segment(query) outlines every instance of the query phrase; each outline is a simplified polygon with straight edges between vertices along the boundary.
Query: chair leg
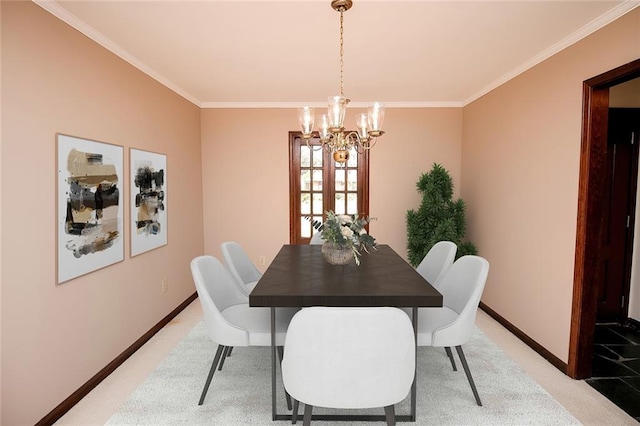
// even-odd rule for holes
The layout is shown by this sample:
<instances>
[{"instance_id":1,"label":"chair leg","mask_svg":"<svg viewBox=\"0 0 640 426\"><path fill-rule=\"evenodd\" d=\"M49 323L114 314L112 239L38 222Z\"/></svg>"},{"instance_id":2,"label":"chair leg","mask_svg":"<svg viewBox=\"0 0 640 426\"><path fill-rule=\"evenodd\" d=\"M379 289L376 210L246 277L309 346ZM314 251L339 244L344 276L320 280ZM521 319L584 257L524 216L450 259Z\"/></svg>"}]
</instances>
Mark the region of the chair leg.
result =
<instances>
[{"instance_id":1,"label":"chair leg","mask_svg":"<svg viewBox=\"0 0 640 426\"><path fill-rule=\"evenodd\" d=\"M445 347L445 350L450 360L453 370L453 371L457 371L457 370L454 358L450 347Z\"/></svg>"},{"instance_id":2,"label":"chair leg","mask_svg":"<svg viewBox=\"0 0 640 426\"><path fill-rule=\"evenodd\" d=\"M299 407L299 401L295 399L293 401L292 420L292 424L296 424Z\"/></svg>"},{"instance_id":3,"label":"chair leg","mask_svg":"<svg viewBox=\"0 0 640 426\"><path fill-rule=\"evenodd\" d=\"M231 347L226 346L222 354L220 362L218 367L218 371L221 371L226 358L228 356Z\"/></svg>"},{"instance_id":4,"label":"chair leg","mask_svg":"<svg viewBox=\"0 0 640 426\"><path fill-rule=\"evenodd\" d=\"M394 426L396 425L394 404L389 406L384 406L386 421L388 426Z\"/></svg>"},{"instance_id":5,"label":"chair leg","mask_svg":"<svg viewBox=\"0 0 640 426\"><path fill-rule=\"evenodd\" d=\"M292 407L291 398L285 388L285 394L287 405L287 409L292 411ZM277 349L280 360L280 365L281 367L283 357L283 353L284 351L283 346L278 346Z\"/></svg>"},{"instance_id":6,"label":"chair leg","mask_svg":"<svg viewBox=\"0 0 640 426\"><path fill-rule=\"evenodd\" d=\"M205 385L200 398L198 405L202 405L206 395L213 376L222 353L226 347L221 345L219 345L217 350L206 381Z\"/></svg>"},{"instance_id":7,"label":"chair leg","mask_svg":"<svg viewBox=\"0 0 640 426\"><path fill-rule=\"evenodd\" d=\"M305 403L305 407L303 421L303 426L310 426L311 419L312 415L313 406Z\"/></svg>"},{"instance_id":8,"label":"chair leg","mask_svg":"<svg viewBox=\"0 0 640 426\"><path fill-rule=\"evenodd\" d=\"M469 368L461 346L456 346L456 349L461 361L466 375L474 395L476 401L478 406L482 406L482 404L475 385Z\"/></svg>"}]
</instances>

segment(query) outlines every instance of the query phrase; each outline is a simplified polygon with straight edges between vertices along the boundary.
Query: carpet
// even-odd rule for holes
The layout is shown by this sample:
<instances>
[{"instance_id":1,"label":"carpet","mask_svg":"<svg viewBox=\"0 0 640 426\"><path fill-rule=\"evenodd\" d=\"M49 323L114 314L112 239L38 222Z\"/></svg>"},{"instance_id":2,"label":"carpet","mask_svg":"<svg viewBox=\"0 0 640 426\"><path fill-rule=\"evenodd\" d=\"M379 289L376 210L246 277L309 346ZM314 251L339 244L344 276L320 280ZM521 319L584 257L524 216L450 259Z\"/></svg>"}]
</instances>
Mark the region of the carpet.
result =
<instances>
[{"instance_id":1,"label":"carpet","mask_svg":"<svg viewBox=\"0 0 640 426\"><path fill-rule=\"evenodd\" d=\"M291 423L271 421L271 378L270 347L234 348L232 356L227 359L222 371L216 371L203 406L197 404L217 346L207 337L204 325L201 321L172 351L153 373L138 387L106 424L111 425L262 425ZM580 423L477 328L470 340L463 348L484 406L477 406L457 356L458 371L453 371L443 348L418 348L417 425L567 425ZM281 382L278 386L279 413L287 412ZM409 413L409 398L396 406L396 414ZM346 426L347 422L329 422L313 421L314 425ZM359 412L383 414L382 408ZM317 408L314 413L326 413L335 411Z\"/></svg>"}]
</instances>

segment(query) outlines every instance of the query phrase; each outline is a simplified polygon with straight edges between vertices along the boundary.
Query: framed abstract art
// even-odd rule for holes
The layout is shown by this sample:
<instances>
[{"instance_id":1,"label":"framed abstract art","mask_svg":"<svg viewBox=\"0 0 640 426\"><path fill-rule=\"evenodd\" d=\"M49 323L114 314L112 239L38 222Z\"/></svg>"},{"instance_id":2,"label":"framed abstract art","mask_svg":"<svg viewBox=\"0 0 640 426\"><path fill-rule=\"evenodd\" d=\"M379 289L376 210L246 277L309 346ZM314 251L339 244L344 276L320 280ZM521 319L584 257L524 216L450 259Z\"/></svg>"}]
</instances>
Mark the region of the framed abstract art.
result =
<instances>
[{"instance_id":1,"label":"framed abstract art","mask_svg":"<svg viewBox=\"0 0 640 426\"><path fill-rule=\"evenodd\" d=\"M168 229L167 212L166 181L167 175L166 171L167 163L166 155L137 149L130 148L130 207L131 253L132 257L167 244Z\"/></svg>"},{"instance_id":2,"label":"framed abstract art","mask_svg":"<svg viewBox=\"0 0 640 426\"><path fill-rule=\"evenodd\" d=\"M123 147L106 143L60 134L57 135L57 282L62 283L120 261L124 260L123 209Z\"/></svg>"}]
</instances>

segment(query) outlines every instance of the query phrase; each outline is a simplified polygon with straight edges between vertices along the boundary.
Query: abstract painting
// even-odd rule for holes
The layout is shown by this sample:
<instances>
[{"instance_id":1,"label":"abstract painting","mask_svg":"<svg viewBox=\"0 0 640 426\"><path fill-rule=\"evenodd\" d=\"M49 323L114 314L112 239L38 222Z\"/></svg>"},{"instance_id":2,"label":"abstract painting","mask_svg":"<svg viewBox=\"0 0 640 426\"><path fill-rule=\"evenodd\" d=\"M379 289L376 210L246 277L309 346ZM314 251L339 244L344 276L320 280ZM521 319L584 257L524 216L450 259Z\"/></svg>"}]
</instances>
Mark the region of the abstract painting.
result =
<instances>
[{"instance_id":1,"label":"abstract painting","mask_svg":"<svg viewBox=\"0 0 640 426\"><path fill-rule=\"evenodd\" d=\"M57 134L57 281L61 283L123 260L124 256L123 228L124 220L122 190L123 164L123 147L66 135Z\"/></svg>"},{"instance_id":2,"label":"abstract painting","mask_svg":"<svg viewBox=\"0 0 640 426\"><path fill-rule=\"evenodd\" d=\"M167 230L166 165L166 155L131 148L130 153L130 169L131 243L131 257L167 244Z\"/></svg>"}]
</instances>

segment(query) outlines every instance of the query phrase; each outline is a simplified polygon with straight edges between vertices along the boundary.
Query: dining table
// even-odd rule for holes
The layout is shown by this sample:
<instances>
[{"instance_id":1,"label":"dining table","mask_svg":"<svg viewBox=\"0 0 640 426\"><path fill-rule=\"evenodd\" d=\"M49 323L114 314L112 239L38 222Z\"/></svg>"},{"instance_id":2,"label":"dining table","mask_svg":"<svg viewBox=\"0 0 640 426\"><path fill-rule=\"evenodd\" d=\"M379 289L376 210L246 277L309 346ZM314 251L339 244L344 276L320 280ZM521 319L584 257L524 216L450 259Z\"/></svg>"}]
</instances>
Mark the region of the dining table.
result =
<instances>
[{"instance_id":1,"label":"dining table","mask_svg":"<svg viewBox=\"0 0 640 426\"><path fill-rule=\"evenodd\" d=\"M254 307L270 307L271 341L272 420L292 420L292 414L277 413L275 323L277 308L322 306L339 307L387 307L411 308L414 333L417 341L418 307L442 307L443 296L410 265L388 245L381 244L361 255L359 265L354 262L344 265L332 265L323 258L320 245L283 245L249 296L249 306ZM313 420L339 420L384 421L385 415L343 414L313 414ZM396 421L416 422L416 375L410 391L410 412L406 414L398 413Z\"/></svg>"}]
</instances>

